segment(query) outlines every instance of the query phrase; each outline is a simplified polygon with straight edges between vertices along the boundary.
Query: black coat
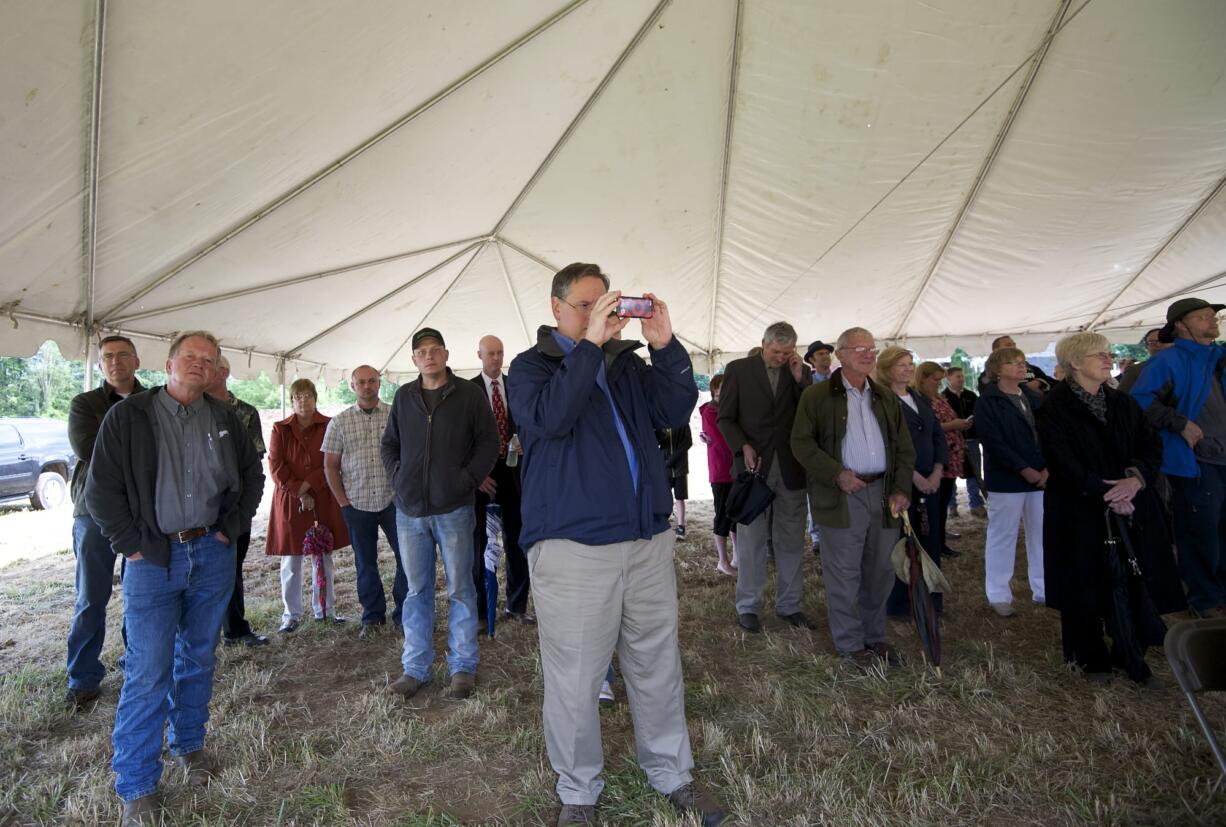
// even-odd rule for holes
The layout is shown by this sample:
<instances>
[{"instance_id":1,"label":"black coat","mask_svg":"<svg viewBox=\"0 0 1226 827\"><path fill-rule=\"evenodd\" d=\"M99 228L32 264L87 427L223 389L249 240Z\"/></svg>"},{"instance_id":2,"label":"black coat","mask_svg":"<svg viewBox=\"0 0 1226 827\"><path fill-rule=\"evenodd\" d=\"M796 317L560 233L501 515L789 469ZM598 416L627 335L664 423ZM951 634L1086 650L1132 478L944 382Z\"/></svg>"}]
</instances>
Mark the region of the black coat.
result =
<instances>
[{"instance_id":1,"label":"black coat","mask_svg":"<svg viewBox=\"0 0 1226 827\"><path fill-rule=\"evenodd\" d=\"M948 443L933 410L931 402L921 394L912 390L908 390L909 397L916 402L918 411L913 411L907 403L900 399L901 408L909 430L916 453L914 470L922 475L927 476L931 474L935 464L940 463L946 470L949 466L949 458Z\"/></svg>"},{"instance_id":2,"label":"black coat","mask_svg":"<svg viewBox=\"0 0 1226 827\"><path fill-rule=\"evenodd\" d=\"M1129 467L1138 469L1146 487L1135 496L1130 535L1149 594L1159 612L1167 613L1184 609L1185 603L1166 524L1155 489L1162 460L1162 444L1157 433L1146 421L1138 403L1128 395L1106 387L1107 423L1100 423L1065 381L1057 383L1036 413L1037 428L1050 475L1044 495L1044 568L1047 604L1055 609L1097 605L1106 575L1101 554L1106 535L1104 494L1111 488L1104 479L1122 479Z\"/></svg>"}]
</instances>

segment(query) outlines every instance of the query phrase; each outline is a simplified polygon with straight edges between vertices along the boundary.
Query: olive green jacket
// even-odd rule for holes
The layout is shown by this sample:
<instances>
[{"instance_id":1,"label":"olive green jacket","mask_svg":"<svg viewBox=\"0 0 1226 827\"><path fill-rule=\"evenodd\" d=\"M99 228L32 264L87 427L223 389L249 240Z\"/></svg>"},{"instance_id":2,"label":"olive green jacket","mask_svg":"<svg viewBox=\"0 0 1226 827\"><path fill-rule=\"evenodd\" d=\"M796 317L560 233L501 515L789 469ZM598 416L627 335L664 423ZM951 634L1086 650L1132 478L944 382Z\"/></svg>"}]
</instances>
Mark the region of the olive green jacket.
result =
<instances>
[{"instance_id":1,"label":"olive green jacket","mask_svg":"<svg viewBox=\"0 0 1226 827\"><path fill-rule=\"evenodd\" d=\"M836 484L837 477L844 468L842 461L842 443L847 430L848 404L847 393L840 368L826 381L805 389L799 401L791 435L791 450L806 472L809 501L813 519L816 524L833 528L849 528L849 515L845 493ZM884 441L886 460L883 494L887 498L896 492L911 497L915 452L900 402L894 393L868 379L872 392L872 408L880 426ZM883 510L885 527L896 527L899 523L886 506Z\"/></svg>"}]
</instances>

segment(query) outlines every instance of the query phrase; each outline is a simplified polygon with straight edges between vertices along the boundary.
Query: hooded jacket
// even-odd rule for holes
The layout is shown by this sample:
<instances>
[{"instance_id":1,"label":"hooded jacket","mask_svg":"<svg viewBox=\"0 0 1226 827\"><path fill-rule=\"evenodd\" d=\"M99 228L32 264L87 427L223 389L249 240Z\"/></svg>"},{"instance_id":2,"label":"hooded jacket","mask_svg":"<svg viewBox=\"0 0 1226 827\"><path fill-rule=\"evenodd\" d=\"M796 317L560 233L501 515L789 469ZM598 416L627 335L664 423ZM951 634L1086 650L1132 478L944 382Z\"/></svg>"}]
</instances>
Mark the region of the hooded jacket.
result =
<instances>
[{"instance_id":1,"label":"hooded jacket","mask_svg":"<svg viewBox=\"0 0 1226 827\"><path fill-rule=\"evenodd\" d=\"M663 349L650 349L651 366L634 352L644 344L631 340L610 340L601 348L583 339L567 354L555 339L553 327L543 326L538 330L538 344L514 358L508 377L510 406L519 425L524 455L522 462L522 546L526 548L543 539L564 539L592 546L650 538L666 530L674 503L654 430L687 425L698 397L689 355L675 337ZM623 443L619 437L609 398L596 382L603 363L608 389L638 463L639 484L636 492Z\"/></svg>"},{"instance_id":2,"label":"hooded jacket","mask_svg":"<svg viewBox=\"0 0 1226 827\"><path fill-rule=\"evenodd\" d=\"M448 381L433 412L427 412L421 378L400 387L395 395L381 445L381 460L391 480L394 500L399 510L413 518L448 513L462 507L473 508L476 490L492 470L499 455L500 441L496 423L483 389L469 381L460 380L447 368Z\"/></svg>"},{"instance_id":3,"label":"hooded jacket","mask_svg":"<svg viewBox=\"0 0 1226 827\"><path fill-rule=\"evenodd\" d=\"M1182 477L1199 477L1200 469L1194 451L1182 437L1181 432L1189 420L1195 421L1200 414L1209 395L1211 381L1223 382L1223 368L1226 363L1226 348L1216 344L1203 345L1189 339L1178 338L1172 346L1157 353L1147 360L1130 392L1140 405L1151 425L1160 432L1164 451L1161 470L1165 474Z\"/></svg>"},{"instance_id":4,"label":"hooded jacket","mask_svg":"<svg viewBox=\"0 0 1226 827\"><path fill-rule=\"evenodd\" d=\"M167 392L162 385L141 393L135 393L112 407L102 423L95 442L84 492L88 510L115 552L127 556L140 552L143 559L163 567L169 567L170 541L158 526L156 512L157 444L152 406L158 394ZM264 483L262 465L238 415L231 406L204 395L218 433L228 484L222 498L215 527L234 543L249 526L261 500Z\"/></svg>"}]
</instances>

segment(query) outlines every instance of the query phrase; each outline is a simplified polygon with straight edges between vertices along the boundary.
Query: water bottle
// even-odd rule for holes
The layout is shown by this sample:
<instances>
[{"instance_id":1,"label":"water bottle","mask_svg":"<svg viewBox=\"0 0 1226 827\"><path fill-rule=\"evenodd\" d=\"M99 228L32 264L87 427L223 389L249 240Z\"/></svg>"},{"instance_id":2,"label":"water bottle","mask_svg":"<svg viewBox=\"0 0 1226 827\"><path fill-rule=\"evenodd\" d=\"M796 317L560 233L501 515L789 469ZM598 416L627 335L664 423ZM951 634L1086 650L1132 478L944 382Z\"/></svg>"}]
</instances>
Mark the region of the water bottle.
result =
<instances>
[{"instance_id":1,"label":"water bottle","mask_svg":"<svg viewBox=\"0 0 1226 827\"><path fill-rule=\"evenodd\" d=\"M514 434L509 441L506 462L507 467L516 467L519 460L519 455L518 451L520 444L517 434Z\"/></svg>"}]
</instances>

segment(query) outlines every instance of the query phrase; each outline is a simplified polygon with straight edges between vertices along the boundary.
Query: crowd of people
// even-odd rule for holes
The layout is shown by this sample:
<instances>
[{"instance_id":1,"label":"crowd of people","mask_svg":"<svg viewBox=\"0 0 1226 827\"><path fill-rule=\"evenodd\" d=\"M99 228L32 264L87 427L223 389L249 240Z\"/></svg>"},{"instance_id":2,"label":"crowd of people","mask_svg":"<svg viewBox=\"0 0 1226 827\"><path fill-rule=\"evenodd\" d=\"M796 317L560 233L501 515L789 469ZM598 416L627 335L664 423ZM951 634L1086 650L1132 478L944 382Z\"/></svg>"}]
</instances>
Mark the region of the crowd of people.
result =
<instances>
[{"instance_id":1,"label":"crowd of people","mask_svg":"<svg viewBox=\"0 0 1226 827\"><path fill-rule=\"evenodd\" d=\"M379 371L362 364L349 375L356 403L330 419L318 411L315 384L300 378L288 390L294 413L275 423L266 449L257 412L227 389L229 368L216 338L205 330L181 333L168 350L166 385L145 389L135 377L140 360L130 338L110 335L98 347L104 384L73 399L68 430L79 461L72 478L77 600L68 640L68 703L81 709L100 695L106 610L116 559L122 559L124 678L114 725L112 765L126 825L156 823L163 740L189 783L207 784L217 769L204 744L218 645L268 645L244 618L243 567L265 482L264 453L274 492L264 552L280 558L283 636L303 623L304 557L311 557L311 610L316 622L346 623L337 606L332 549L353 545L362 639L379 632L390 615L377 553L380 528L395 560L390 620L405 638L392 693L411 698L434 679L435 569L441 559L447 598L447 696L463 700L476 688L481 630L494 631L485 585L487 541L506 551L505 619L537 628L544 681L543 730L561 807L558 825L591 823L603 786L599 699L609 700L615 652L631 699L638 762L653 788L706 825L720 824L727 814L693 779L679 646L673 543L685 535L690 419L699 395L689 355L673 334L667 303L651 293L640 341L622 338L621 295L596 264L575 263L554 275L550 299L554 320L504 373L504 344L492 335L478 341L482 373L468 381L453 374L443 333L425 326L410 337L418 377L381 402ZM967 388L963 368L925 361L857 326L801 352L791 323L771 323L756 348L711 379L711 400L699 410L713 498L716 569L736 579L732 615L746 636L761 633L770 567L774 567L774 614L784 625L817 630L804 605L805 538L820 557L830 641L851 668L893 667L903 658L887 640L888 614L911 615L910 597L890 561L904 516L933 564L962 553L949 546L948 518L958 513L957 480L966 480L968 513L987 520L984 590L987 611L1014 618L1012 585L1019 529L1024 529L1030 598L1060 612L1064 658L1093 682L1107 682L1117 668L1146 688L1161 686L1144 661L1145 647L1162 642L1164 613L1226 614L1223 508L1226 503L1226 349L1217 343L1219 306L1191 297L1170 305L1166 325L1143 338L1151 357L1114 375L1108 339L1088 331L1058 341L1056 378L1039 371L1007 335L994 341L977 394ZM753 479L770 492L770 505L737 525L728 507L735 487Z\"/></svg>"}]
</instances>

